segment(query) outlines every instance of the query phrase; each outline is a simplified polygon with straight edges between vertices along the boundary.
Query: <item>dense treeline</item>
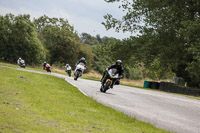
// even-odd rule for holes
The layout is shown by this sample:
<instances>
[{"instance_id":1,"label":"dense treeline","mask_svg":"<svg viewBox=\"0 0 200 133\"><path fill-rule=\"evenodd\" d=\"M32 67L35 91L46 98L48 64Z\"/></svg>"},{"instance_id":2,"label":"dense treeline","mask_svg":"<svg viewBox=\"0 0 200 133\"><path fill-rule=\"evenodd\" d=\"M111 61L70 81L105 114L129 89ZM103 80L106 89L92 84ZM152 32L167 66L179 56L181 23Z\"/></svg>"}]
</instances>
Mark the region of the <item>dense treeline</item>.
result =
<instances>
[{"instance_id":1,"label":"dense treeline","mask_svg":"<svg viewBox=\"0 0 200 133\"><path fill-rule=\"evenodd\" d=\"M160 63L157 61L152 62L150 66L144 66L143 62L145 57L141 57L140 54L146 52L143 50L138 51L140 46L137 37L132 37L125 39L121 40L114 38L105 37L101 38L99 34L95 37L90 35L86 33L82 33L81 38L84 43L91 46L93 50L94 56L94 58L93 69L99 72L99 73L103 73L108 65L115 63L116 59L120 59L123 61L123 65L125 68L125 75L124 73L125 78L134 79L136 80L146 78L150 78L154 80L168 79L172 79L173 76L175 76L173 72L169 69L166 69L160 66Z\"/></svg>"},{"instance_id":2,"label":"dense treeline","mask_svg":"<svg viewBox=\"0 0 200 133\"><path fill-rule=\"evenodd\" d=\"M112 64L114 64L117 59L121 59L125 68L125 77L132 79L141 79L147 76L153 79L159 79L163 78L163 74L144 68L143 64L136 60L137 53L136 49L137 45L135 38L131 38L123 40L118 39L110 37L105 37L101 38L100 35L92 36L87 33L82 33L80 38L74 29L73 26L69 25L68 21L61 18L50 18L44 15L38 18L34 18L31 22L30 15L21 15L15 16L11 14L8 14L4 16L0 16L0 36L1 34L0 47L1 51L0 56L1 60L12 63L16 63L16 61L20 56L25 60L27 64L32 64L41 65L42 62L46 61L51 64L59 64L63 65L67 63L71 64L73 68L77 60L81 58L81 57L85 57L87 61L88 67L87 71L93 69L100 73L103 73L106 67Z\"/></svg>"},{"instance_id":3,"label":"dense treeline","mask_svg":"<svg viewBox=\"0 0 200 133\"><path fill-rule=\"evenodd\" d=\"M133 39L138 45L135 47L137 55L136 58L144 64L146 68L150 67L154 69L158 68L159 71L171 71L175 73L177 77L183 77L187 83L188 86L195 87L200 87L200 34L200 4L199 0L183 0L177 1L167 0L163 1L151 0L152 1L136 0L132 1L126 0L105 0L108 2L122 2L120 8L126 13L121 19L117 19L108 13L105 17L106 21L103 23L107 29L114 28L118 31L120 30L125 31L130 31L132 32L140 30L140 34L137 39Z\"/></svg>"},{"instance_id":4,"label":"dense treeline","mask_svg":"<svg viewBox=\"0 0 200 133\"><path fill-rule=\"evenodd\" d=\"M26 63L31 64L37 64L42 62L45 58L45 51L43 46L40 41L37 37L37 33L35 28L33 22L31 22L30 17L29 15L20 15L15 17L14 15L10 14L9 14L5 16L0 16L0 55L1 59L8 62L15 63L19 57L24 57L22 58L26 60Z\"/></svg>"},{"instance_id":5,"label":"dense treeline","mask_svg":"<svg viewBox=\"0 0 200 133\"><path fill-rule=\"evenodd\" d=\"M115 63L115 61L119 59L123 61L123 65L125 68L125 72L124 74L125 78L134 79L139 80L137 79L141 79L145 77L145 73L142 72L142 67L140 66L139 65L135 59L131 49L134 48L135 44L134 43L129 41L130 40L120 40L115 38L109 37L105 37L101 38L99 34L95 37L85 33L82 34L82 39L84 43L91 46L93 50L94 56L94 58L93 69L100 73L102 73L104 72L106 67L110 65ZM91 43L92 42L97 42L95 43L91 45ZM90 43L86 43L89 42L90 42Z\"/></svg>"},{"instance_id":6,"label":"dense treeline","mask_svg":"<svg viewBox=\"0 0 200 133\"><path fill-rule=\"evenodd\" d=\"M75 31L73 27L69 25L68 21L61 18L50 18L46 16L41 17L32 21L31 22L30 15L21 15L15 16L11 14L8 14L4 16L0 16L0 52L1 50L0 56L1 60L12 63L16 63L17 59L20 57L25 59L26 63L31 65L36 64L40 64L45 61L49 62L50 64L59 63L64 65L66 63L71 64L73 68L76 61L82 57L85 57L88 65L87 69L88 71L92 68L93 54L91 48L84 44L82 42L78 35Z\"/></svg>"},{"instance_id":7,"label":"dense treeline","mask_svg":"<svg viewBox=\"0 0 200 133\"><path fill-rule=\"evenodd\" d=\"M38 36L40 40L46 49L48 53L49 57L47 61L53 64L58 62L63 64L66 63L70 63L73 67L77 60L81 58L81 57L85 57L87 61L87 70L90 70L92 66L92 62L93 58L92 50L87 45L83 44L77 33L75 32L73 27L69 25L68 21L61 18L60 19L56 18L50 18L46 16L43 16L37 19L34 19L34 23L36 27L38 34Z\"/></svg>"},{"instance_id":8,"label":"dense treeline","mask_svg":"<svg viewBox=\"0 0 200 133\"><path fill-rule=\"evenodd\" d=\"M68 21L61 18L50 18L46 15L31 20L29 15L20 15L16 16L9 14L0 17L0 59L7 62L16 63L17 58L21 57L25 60L27 64L41 64L44 60L52 64L62 64L69 63L74 67L75 62L83 56L87 59L88 67L87 71L93 69L102 74L106 67L114 63L117 59L121 59L125 68L125 78L135 79L150 78L154 80L167 79L172 78L172 76L183 77L187 83L188 86L195 87L199 87L200 79L200 56L199 52L200 34L200 15L198 3L186 1L184 2L172 2L168 1L162 2L153 1L149 2L138 0L131 3L126 0L123 0L121 8L128 13L121 19L123 20L116 19L109 14L105 16L106 23L103 23L107 29L114 28L118 31L120 30L133 32L136 30L140 30L140 35L121 40L115 38L105 37L101 38L100 35L92 36L87 33L82 33L80 37L71 25L69 25ZM137 24L137 23L142 21L145 25ZM119 0L108 0L108 2L113 2Z\"/></svg>"}]
</instances>

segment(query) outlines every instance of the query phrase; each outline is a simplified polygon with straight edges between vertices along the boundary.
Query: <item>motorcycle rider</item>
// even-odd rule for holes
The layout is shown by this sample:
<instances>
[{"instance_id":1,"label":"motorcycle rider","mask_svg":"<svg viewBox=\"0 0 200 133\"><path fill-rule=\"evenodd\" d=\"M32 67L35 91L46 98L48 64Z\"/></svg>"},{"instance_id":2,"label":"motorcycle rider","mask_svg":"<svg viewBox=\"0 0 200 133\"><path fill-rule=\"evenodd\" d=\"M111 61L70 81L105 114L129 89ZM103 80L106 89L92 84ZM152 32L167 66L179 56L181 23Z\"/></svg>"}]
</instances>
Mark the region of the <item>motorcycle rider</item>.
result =
<instances>
[{"instance_id":1,"label":"motorcycle rider","mask_svg":"<svg viewBox=\"0 0 200 133\"><path fill-rule=\"evenodd\" d=\"M20 67L24 62L25 65L25 61L23 59L22 60L20 56L18 60L17 59L17 63Z\"/></svg>"},{"instance_id":2,"label":"motorcycle rider","mask_svg":"<svg viewBox=\"0 0 200 133\"><path fill-rule=\"evenodd\" d=\"M84 63L84 64L86 68L87 64L86 61L84 57L83 57L79 60L78 60L75 66L76 66L80 63Z\"/></svg>"},{"instance_id":3,"label":"motorcycle rider","mask_svg":"<svg viewBox=\"0 0 200 133\"><path fill-rule=\"evenodd\" d=\"M50 64L47 63L45 67L46 67L46 71L51 73L51 68Z\"/></svg>"},{"instance_id":4,"label":"motorcycle rider","mask_svg":"<svg viewBox=\"0 0 200 133\"><path fill-rule=\"evenodd\" d=\"M122 65L122 61L121 60L117 60L116 63L111 65L106 68L106 71L104 71L101 81L101 82L103 86L105 82L108 77L107 72L109 70L113 68L116 68L118 70L119 76L121 78L123 78L124 67L123 69ZM116 84L120 84L120 79L118 79L117 80L111 84L111 88L113 88L114 83Z\"/></svg>"},{"instance_id":5,"label":"motorcycle rider","mask_svg":"<svg viewBox=\"0 0 200 133\"><path fill-rule=\"evenodd\" d=\"M20 65L22 59L21 58L20 56L18 60L17 59L17 64Z\"/></svg>"},{"instance_id":6,"label":"motorcycle rider","mask_svg":"<svg viewBox=\"0 0 200 133\"><path fill-rule=\"evenodd\" d=\"M86 61L84 57L83 57L79 60L78 60L75 66L76 67L79 63L83 63L86 70L87 65ZM76 72L76 68L75 67L74 74ZM84 70L82 70L81 77L82 75Z\"/></svg>"},{"instance_id":7,"label":"motorcycle rider","mask_svg":"<svg viewBox=\"0 0 200 133\"><path fill-rule=\"evenodd\" d=\"M70 78L71 76L71 66L68 64L66 64L65 66L65 70L68 74Z\"/></svg>"},{"instance_id":8,"label":"motorcycle rider","mask_svg":"<svg viewBox=\"0 0 200 133\"><path fill-rule=\"evenodd\" d=\"M43 70L45 70L47 62L45 61L44 60L43 66Z\"/></svg>"}]
</instances>

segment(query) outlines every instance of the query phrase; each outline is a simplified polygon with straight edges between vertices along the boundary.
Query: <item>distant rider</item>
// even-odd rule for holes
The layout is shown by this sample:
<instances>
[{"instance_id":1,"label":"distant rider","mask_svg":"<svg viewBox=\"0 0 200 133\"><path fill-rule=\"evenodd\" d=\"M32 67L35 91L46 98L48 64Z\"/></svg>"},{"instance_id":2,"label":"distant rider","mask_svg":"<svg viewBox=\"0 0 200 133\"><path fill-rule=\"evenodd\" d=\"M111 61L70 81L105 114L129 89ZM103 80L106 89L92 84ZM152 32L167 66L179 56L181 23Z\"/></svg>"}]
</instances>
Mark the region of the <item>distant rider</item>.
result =
<instances>
[{"instance_id":1,"label":"distant rider","mask_svg":"<svg viewBox=\"0 0 200 133\"><path fill-rule=\"evenodd\" d=\"M50 64L47 63L45 67L46 67L46 71L51 73L51 69L49 68L51 68Z\"/></svg>"},{"instance_id":2,"label":"distant rider","mask_svg":"<svg viewBox=\"0 0 200 133\"><path fill-rule=\"evenodd\" d=\"M21 56L17 61L17 64L21 66L24 62L25 64L25 62L22 58L21 60Z\"/></svg>"},{"instance_id":3,"label":"distant rider","mask_svg":"<svg viewBox=\"0 0 200 133\"><path fill-rule=\"evenodd\" d=\"M103 86L105 82L108 77L107 72L109 70L113 68L116 68L118 70L119 76L121 78L123 78L124 67L123 69L122 65L122 61L121 60L117 60L116 63L107 67L105 73L104 71L101 81ZM120 84L120 79L116 79L118 80L114 82L113 82L111 86L112 89L113 87L113 83L118 84Z\"/></svg>"},{"instance_id":4,"label":"distant rider","mask_svg":"<svg viewBox=\"0 0 200 133\"><path fill-rule=\"evenodd\" d=\"M43 64L43 70L45 70L46 66L47 62L46 64L46 60Z\"/></svg>"},{"instance_id":5,"label":"distant rider","mask_svg":"<svg viewBox=\"0 0 200 133\"><path fill-rule=\"evenodd\" d=\"M71 66L68 64L66 64L65 66L65 70L68 74L70 78L71 76Z\"/></svg>"},{"instance_id":6,"label":"distant rider","mask_svg":"<svg viewBox=\"0 0 200 133\"><path fill-rule=\"evenodd\" d=\"M76 66L81 63L83 63L86 70L87 65L86 61L84 57L83 57L79 60L78 60L75 66ZM84 70L83 69L81 74L82 75ZM76 68L75 71L73 72L76 72Z\"/></svg>"}]
</instances>

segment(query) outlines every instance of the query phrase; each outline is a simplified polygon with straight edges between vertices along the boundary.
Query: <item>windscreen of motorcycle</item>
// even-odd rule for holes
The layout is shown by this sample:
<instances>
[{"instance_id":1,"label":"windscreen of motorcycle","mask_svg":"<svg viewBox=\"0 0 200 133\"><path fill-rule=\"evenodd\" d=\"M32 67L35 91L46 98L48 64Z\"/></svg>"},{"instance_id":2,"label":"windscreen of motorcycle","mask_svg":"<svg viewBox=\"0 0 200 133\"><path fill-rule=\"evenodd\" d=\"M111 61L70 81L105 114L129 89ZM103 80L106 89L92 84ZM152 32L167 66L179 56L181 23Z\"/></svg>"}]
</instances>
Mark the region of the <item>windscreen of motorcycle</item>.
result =
<instances>
[{"instance_id":1,"label":"windscreen of motorcycle","mask_svg":"<svg viewBox=\"0 0 200 133\"><path fill-rule=\"evenodd\" d=\"M24 64L26 62L23 60L21 60L21 63Z\"/></svg>"},{"instance_id":2,"label":"windscreen of motorcycle","mask_svg":"<svg viewBox=\"0 0 200 133\"><path fill-rule=\"evenodd\" d=\"M111 68L108 72L110 77L113 78L119 78L118 70L114 68L112 70Z\"/></svg>"},{"instance_id":3,"label":"windscreen of motorcycle","mask_svg":"<svg viewBox=\"0 0 200 133\"><path fill-rule=\"evenodd\" d=\"M85 68L83 63L79 63L77 66L77 70L78 69L84 70Z\"/></svg>"}]
</instances>

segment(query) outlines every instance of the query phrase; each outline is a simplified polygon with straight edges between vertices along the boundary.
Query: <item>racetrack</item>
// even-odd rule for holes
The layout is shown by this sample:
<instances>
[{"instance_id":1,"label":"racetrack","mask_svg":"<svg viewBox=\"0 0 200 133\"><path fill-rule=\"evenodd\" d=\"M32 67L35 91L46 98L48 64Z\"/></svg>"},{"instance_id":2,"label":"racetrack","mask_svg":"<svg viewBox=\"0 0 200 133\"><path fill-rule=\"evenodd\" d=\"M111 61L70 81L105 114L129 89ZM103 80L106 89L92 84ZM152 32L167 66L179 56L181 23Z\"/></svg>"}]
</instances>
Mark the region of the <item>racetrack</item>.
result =
<instances>
[{"instance_id":1,"label":"racetrack","mask_svg":"<svg viewBox=\"0 0 200 133\"><path fill-rule=\"evenodd\" d=\"M169 130L174 132L181 133L200 133L200 100L193 99L182 96L167 93L141 89L118 85L120 86L114 86L114 89L110 89L105 93L100 92L100 82L82 79L78 79L78 81L74 81L73 77L68 77L64 75L53 73L49 74L58 77L63 78L70 83L76 87L84 94L107 106L109 106L128 115L136 118L143 121L151 123L157 127ZM39 73L43 74L47 74L49 73L17 68L18 70L22 70L26 71Z\"/></svg>"}]
</instances>

